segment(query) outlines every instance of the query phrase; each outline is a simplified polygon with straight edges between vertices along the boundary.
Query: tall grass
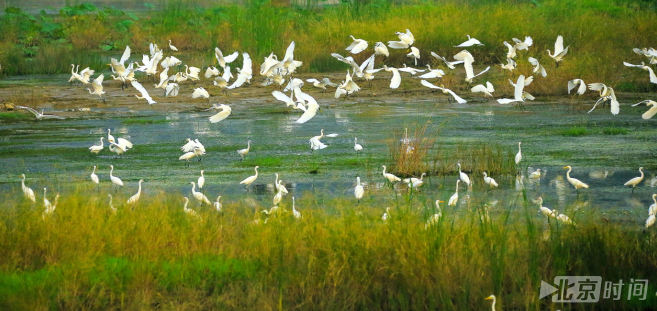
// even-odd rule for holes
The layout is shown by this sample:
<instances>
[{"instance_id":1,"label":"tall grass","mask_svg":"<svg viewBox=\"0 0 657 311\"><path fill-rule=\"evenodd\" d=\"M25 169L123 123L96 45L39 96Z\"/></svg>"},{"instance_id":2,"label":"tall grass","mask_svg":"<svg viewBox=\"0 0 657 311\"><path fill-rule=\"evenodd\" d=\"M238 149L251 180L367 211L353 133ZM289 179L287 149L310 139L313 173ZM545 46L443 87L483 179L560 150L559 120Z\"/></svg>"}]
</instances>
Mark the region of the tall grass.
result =
<instances>
[{"instance_id":1,"label":"tall grass","mask_svg":"<svg viewBox=\"0 0 657 311\"><path fill-rule=\"evenodd\" d=\"M147 12L136 15L111 8L98 8L88 5L73 7L57 16L38 15L34 16L20 12L3 15L0 30L0 58L5 75L68 72L70 63L81 63L99 69L105 66L107 55L99 52L106 51L116 56L120 54L125 45L130 45L136 55L146 52L149 41L166 47L170 38L182 52L177 55L184 61L206 66L213 61L212 49L217 46L227 51L249 51L256 64L271 52L282 55L291 40L297 43L295 57L305 62L299 72L321 72L347 69L330 56L330 52L341 52L351 41L349 34L369 40L371 46L378 41L396 40L395 32L407 28L414 32L417 46L422 52L422 62L443 66L429 56L430 50L449 58L459 50L452 47L465 40L466 33L474 36L487 45L470 49L476 60L476 67L504 63L505 48L501 43L515 37L532 36L535 42L529 51L519 51L519 73L531 74L531 67L526 60L528 56L536 57L548 70L548 78L540 78L526 90L535 95L565 93L565 82L576 77L592 82L603 82L620 90L649 91L650 85L643 71L621 70L623 60L637 62L646 60L632 53L632 47L648 47L654 44L646 34L657 31L657 14L652 4L629 1L563 1L551 0L530 2L520 1L453 1L434 2L412 1L405 5L398 5L385 1L346 1L341 5L318 7L309 3L304 6L283 7L272 5L267 1L247 1L246 5L209 8L196 7L196 2L170 1L164 10ZM545 51L552 48L557 35L564 35L566 45L570 45L569 53L557 70ZM511 92L504 73L494 69L485 78L494 82L500 91ZM404 53L393 50L387 65L399 66L408 60ZM368 57L367 53L354 56L359 62Z\"/></svg>"},{"instance_id":2,"label":"tall grass","mask_svg":"<svg viewBox=\"0 0 657 311\"><path fill-rule=\"evenodd\" d=\"M330 310L363 309L409 309L469 310L490 308L483 298L491 294L498 296L498 310L565 308L537 298L540 280L551 281L556 275L600 275L605 280L649 279L648 300L604 300L594 305L570 305L572 309L647 310L656 304L654 268L657 264L654 230L646 232L598 221L596 213L589 218L570 213L578 227L562 226L537 215L537 207L525 199L523 193L490 209L485 201L471 201L468 207L444 208L441 222L425 231L424 224L433 211L433 202L408 203L405 197L386 203L392 206L388 223L381 222L382 204L365 199L358 206L354 200L333 199L307 194L295 204L304 217L296 221L288 211L257 225L251 223L269 203L252 207L240 202L225 203L223 213L191 203L201 219L190 217L182 211L182 199L176 195L153 193L144 197L133 210L116 199L117 215L110 213L105 195L88 194L89 189L82 187L72 194L64 194L54 214L42 220L42 204L31 205L19 200L19 193L4 193L4 208L0 209L0 308L8 310L59 309L163 309L191 310L206 309L307 309ZM291 209L287 198L281 208Z\"/></svg>"}]
</instances>

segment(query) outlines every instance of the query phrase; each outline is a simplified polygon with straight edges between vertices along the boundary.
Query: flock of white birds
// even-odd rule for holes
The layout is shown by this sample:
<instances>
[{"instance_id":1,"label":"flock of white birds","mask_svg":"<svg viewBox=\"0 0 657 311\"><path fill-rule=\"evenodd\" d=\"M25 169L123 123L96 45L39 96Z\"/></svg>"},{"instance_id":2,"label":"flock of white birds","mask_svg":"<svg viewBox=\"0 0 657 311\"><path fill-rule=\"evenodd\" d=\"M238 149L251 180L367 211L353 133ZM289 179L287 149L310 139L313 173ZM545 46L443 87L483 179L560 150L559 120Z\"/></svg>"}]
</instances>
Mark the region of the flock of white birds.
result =
<instances>
[{"instance_id":1,"label":"flock of white birds","mask_svg":"<svg viewBox=\"0 0 657 311\"><path fill-rule=\"evenodd\" d=\"M350 66L343 81L334 84L327 78L302 80L293 76L296 70L304 63L294 58L295 42L290 43L281 61L273 52L261 63L259 74L264 78L263 86L287 84L283 91L273 91L272 95L287 106L303 112L295 122L301 124L311 121L321 107L315 98L302 90L306 82L324 92L329 87L335 87L335 98L346 97L361 90L355 79L370 83L381 70L391 73L389 88L396 89L401 85L402 72L418 77L423 86L441 91L460 104L468 102L450 89L431 83L427 79L439 79L445 75L445 71L427 66L426 70L405 66L396 68L385 65L375 69L376 56L386 59L391 55L388 48L403 50L416 66L423 53L414 46L415 38L409 29L404 32L397 32L398 41L378 42L373 46L374 53L361 64L356 63L353 57L332 53L334 58ZM142 62L130 62L131 50L128 46L120 59L112 58L110 64L113 79L121 82L122 90L130 85L140 93L136 98L145 100L150 105L157 103L142 84L136 80L136 73L145 74L149 80L159 78L159 82L153 85L155 89L163 89L163 97L177 97L180 92L180 83L188 80L195 83L201 80L201 68L184 64L174 56L164 57L164 51L152 42L149 47L149 54L142 56ZM225 94L231 90L251 84L253 77L252 61L248 53L242 52L242 68L236 68L236 78L229 67L240 55L237 51L225 56L219 48L215 48L214 53L218 67L212 66L205 68L204 78L209 80ZM448 70L454 70L462 64L465 74L464 81L469 84L490 70L489 66L475 74L473 54L466 50L461 50L453 56L453 62L433 52L429 54L443 63ZM79 66L72 64L70 82L76 81L86 86L90 94L97 95L105 102L103 85L104 75L100 74L92 80L95 71L87 67L80 71ZM508 80L514 88L513 98L496 99L499 104L517 103L520 107L527 100L535 100L534 96L523 89L534 81L534 77L520 74L515 81ZM512 43L502 42L508 49L506 56L506 64L500 64L502 70L514 71L517 67L516 59L521 51L529 51L534 39L528 36L521 40L513 37ZM611 113L615 115L620 112L620 105L612 88L602 83L590 83L587 89L599 92L600 98L589 112L593 111L599 104L609 102ZM186 144L180 148L184 153L179 159L189 165L189 161L196 157L200 161L205 152L205 146L197 139L188 139ZM402 179L386 171L386 167L382 165L384 181L391 183L402 182L417 191L423 184L424 173L418 178ZM564 47L564 39L560 34L556 40L553 51L547 50L548 55L553 59L557 68L567 55L569 46ZM115 139L108 128L109 150L120 156L134 146L125 138ZM283 196L289 193L276 173L274 205L266 214L276 213ZM209 118L209 122L216 123L227 119L232 111L230 106L223 104L214 104L207 110L216 109L220 111ZM469 187L473 186L470 179L458 163L459 177L454 195L448 201L448 206L455 206L458 201L459 182ZM213 204L201 191L196 191L196 185L202 190L206 181L201 170L201 176L196 183L191 181L193 197L201 204ZM548 219L553 218L565 224L573 224L569 217L543 206L539 197L539 209ZM344 49L353 55L368 50L368 41L350 36L353 42ZM339 134L325 134L323 128L320 133L309 140L311 150L320 150L328 147L320 140L324 137L335 137ZM489 82L471 87L471 93L481 93L488 97L494 97L495 87ZM587 85L580 79L572 79L567 86L569 95L573 89L578 96L586 93ZM546 69L535 57L528 57L527 62L533 66L532 73L545 78L548 74ZM638 54L648 58L650 64L657 64L657 49L633 49ZM647 120L657 113L657 101L647 100L634 105L645 104L651 107L642 117ZM657 205L657 195L653 195L654 204L650 206L645 228L654 224ZM46 190L44 187L44 216L54 212L59 196L51 203L46 197ZM191 97L210 100L210 94L204 87L193 88ZM644 64L636 65L624 62L626 66L640 68L649 72L650 82L657 84L657 79L651 67ZM571 167L567 166L566 179L577 189L589 187L580 180L570 177ZM468 40L454 47L460 48L474 48L483 43L468 35ZM54 115L46 115L32 108L18 106L31 112L39 119L62 119ZM361 180L357 176L354 194L359 202L365 193ZM22 187L26 198L35 202L34 191L25 185L25 175L22 175ZM436 200L437 213L428 220L427 226L434 224L441 217L440 200ZM490 189L497 188L497 182L484 171L483 181ZM258 179L258 165L255 174L239 182L247 188ZM131 207L139 202L142 179L138 191L126 202ZM634 188L643 180L643 172L641 167L641 176L628 181L625 185ZM97 154L104 149L102 136L99 144L89 147L90 152ZM112 165L109 178L116 187L123 187L121 179L113 175ZM252 144L249 140L247 148L236 151L242 159L249 153ZM411 139L406 136L401 143L407 145L406 152L414 152L410 144ZM185 196L184 211L198 217L195 211L187 207L189 200ZM360 152L364 148L354 138L354 152ZM99 184L95 166L90 178L94 183ZM514 162L519 165L522 159L520 145ZM221 212L220 195L214 203L215 208ZM302 216L293 205L293 214L297 219ZM169 42L169 50L173 53L179 50ZM382 218L387 221L389 214L388 208ZM541 169L533 173L541 178ZM113 211L112 198L110 194L110 205Z\"/></svg>"}]
</instances>

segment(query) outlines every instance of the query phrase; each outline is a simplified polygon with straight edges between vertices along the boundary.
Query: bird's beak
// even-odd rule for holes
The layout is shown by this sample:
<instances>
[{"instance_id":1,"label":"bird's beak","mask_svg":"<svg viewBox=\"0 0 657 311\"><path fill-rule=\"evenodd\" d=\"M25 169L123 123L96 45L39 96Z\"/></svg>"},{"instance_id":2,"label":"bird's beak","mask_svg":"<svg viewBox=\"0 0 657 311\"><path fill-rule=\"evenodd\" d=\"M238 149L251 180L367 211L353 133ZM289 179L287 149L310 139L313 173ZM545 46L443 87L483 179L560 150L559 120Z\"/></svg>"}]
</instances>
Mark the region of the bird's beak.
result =
<instances>
[{"instance_id":1,"label":"bird's beak","mask_svg":"<svg viewBox=\"0 0 657 311\"><path fill-rule=\"evenodd\" d=\"M568 169L568 167L563 167L563 169Z\"/></svg>"},{"instance_id":2,"label":"bird's beak","mask_svg":"<svg viewBox=\"0 0 657 311\"><path fill-rule=\"evenodd\" d=\"M444 203L444 201L439 201L439 203Z\"/></svg>"},{"instance_id":3,"label":"bird's beak","mask_svg":"<svg viewBox=\"0 0 657 311\"><path fill-rule=\"evenodd\" d=\"M486 300L492 300L492 298L491 297L487 297L487 298L484 299Z\"/></svg>"}]
</instances>

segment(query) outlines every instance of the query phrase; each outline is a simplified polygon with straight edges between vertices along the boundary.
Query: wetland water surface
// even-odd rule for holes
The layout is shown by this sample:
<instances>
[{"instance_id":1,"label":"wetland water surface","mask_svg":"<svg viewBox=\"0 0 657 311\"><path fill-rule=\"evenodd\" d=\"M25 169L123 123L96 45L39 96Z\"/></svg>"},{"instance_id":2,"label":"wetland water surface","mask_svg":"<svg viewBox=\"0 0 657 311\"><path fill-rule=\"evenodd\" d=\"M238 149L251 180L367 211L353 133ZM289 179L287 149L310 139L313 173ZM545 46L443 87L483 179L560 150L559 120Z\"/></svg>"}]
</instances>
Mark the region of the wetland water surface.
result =
<instances>
[{"instance_id":1,"label":"wetland water surface","mask_svg":"<svg viewBox=\"0 0 657 311\"><path fill-rule=\"evenodd\" d=\"M211 125L206 118L214 113L199 110L209 104L159 103L150 108L139 103L139 109L124 105L99 105L97 100L90 101L90 112L67 114L67 120L0 122L0 158L3 163L0 179L3 192L14 195L20 191L20 174L26 173L28 185L37 190L47 186L50 192L65 194L76 185L86 185L92 194L95 189L88 178L95 164L101 181L100 193L110 192L109 165L115 165L114 175L123 179L125 186L118 196L120 202L135 193L138 179L144 179L144 197L155 196L164 191L190 196L190 183L200 177L200 170L205 170L206 184L204 191L211 200L220 194L226 202L245 200L267 208L274 194L274 173L279 173L293 196L303 205L303 196L308 193L322 197L342 196L352 198L356 175L367 184L366 200L388 205L407 193L405 186L396 186L394 193L383 184L380 165L391 165L389 146L394 132L401 133L408 127L411 133L427 124L426 138L436 139L429 154L466 145L487 145L501 147L509 158L515 156L518 141L522 141L524 167L540 168L548 172L539 181L519 180L513 174L494 176L500 187L487 193L480 174L469 174L475 185L467 193L461 185L461 207L483 205L496 209L512 208L525 189L529 200L542 195L546 206L563 210L578 210L588 213L602 212L627 223L642 223L653 190L655 169L654 120L642 120L640 116L644 109L621 105L621 115L613 116L605 109L598 109L591 114L582 109L572 110L568 97L527 103L528 111L522 112L513 106L501 106L492 101L473 99L466 105L450 104L439 94L425 92L411 97L382 102L375 96L365 96L336 101L329 95L306 90L316 97L322 109L315 118L303 125L296 124L297 112L289 113L283 104L268 97L266 89L263 96L237 99L213 97L212 103L219 101L230 105L234 111L228 119ZM429 176L418 194L412 197L421 205L430 206L435 199L447 200L453 192L457 174L445 176ZM115 137L128 138L135 147L119 157L105 149L98 155L90 154L88 148L106 135L109 127ZM205 146L207 154L202 161L193 160L187 168L179 158L185 138L199 139ZM310 153L308 139L319 134L321 128L327 133L339 133L338 137L321 139L329 148ZM571 176L590 184L590 188L576 192L565 179L564 165L574 166ZM638 174L638 166L646 167L646 178L633 194L621 185ZM253 174L255 165L260 166L258 179L247 193L238 182ZM241 161L235 150L245 148L248 140L252 140L252 148L245 161ZM363 154L356 154L353 148L355 135L364 148ZM568 136L573 127L585 128L582 136ZM65 110L65 104L57 104L55 110ZM453 158L454 170L459 159Z\"/></svg>"}]
</instances>

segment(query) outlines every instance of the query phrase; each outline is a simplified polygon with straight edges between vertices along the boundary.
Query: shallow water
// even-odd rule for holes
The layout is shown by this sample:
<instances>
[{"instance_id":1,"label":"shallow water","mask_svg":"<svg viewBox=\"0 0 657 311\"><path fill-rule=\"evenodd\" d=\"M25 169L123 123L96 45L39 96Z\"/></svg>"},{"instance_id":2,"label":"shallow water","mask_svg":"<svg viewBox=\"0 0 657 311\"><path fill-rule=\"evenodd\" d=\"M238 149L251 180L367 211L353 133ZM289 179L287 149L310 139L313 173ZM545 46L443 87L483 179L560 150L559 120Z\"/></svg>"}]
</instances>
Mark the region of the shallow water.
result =
<instances>
[{"instance_id":1,"label":"shallow water","mask_svg":"<svg viewBox=\"0 0 657 311\"><path fill-rule=\"evenodd\" d=\"M90 113L59 121L0 122L0 157L5 167L0 173L0 190L13 194L20 190L20 173L26 173L28 185L35 189L50 188L49 193L58 192L63 195L75 185L84 184L93 190L89 177L94 164L101 179L100 193L110 192L109 164L115 165L114 175L123 179L125 185L117 201L136 192L138 179L144 179L144 198L165 191L190 196L191 181L196 181L202 168L206 173L206 193L211 200L222 194L224 203L249 198L266 206L274 194L274 173L280 174L292 196L297 196L297 204L302 205L305 193L330 197L342 196L352 198L356 175L370 188L365 194L370 200L384 205L397 194L407 193L406 186L397 186L395 193L383 184L380 165L390 164L388 144L394 131L408 127L412 131L430 121L428 132L435 138L434 149L447 148L460 144L498 144L504 146L512 157L517 151L517 141L523 141L523 165L546 170L547 174L538 182L523 181L524 187L518 186L515 176L493 176L501 187L487 193L481 176L469 176L474 182L473 190L467 192L461 186L461 205L470 203L502 208L520 197L523 189L530 200L542 195L546 206L561 210L585 209L589 213L604 213L622 222L639 223L645 220L653 191L650 182L657 167L654 155L655 120L641 120L640 115L644 109L622 105L620 116L612 116L605 108L588 115L585 110L570 110L567 99L527 103L528 111L522 112L513 106L500 106L493 102L472 100L472 104L461 105L449 103L440 95L430 94L389 103L363 98L340 101L329 100L331 94L315 94L323 110L313 119L304 125L295 124L298 112L287 113L281 103L261 99L232 101L233 113L228 119L217 124L210 124L206 118L213 114L192 109L174 112L141 110L112 106L90 108ZM447 201L454 191L455 176L429 176L416 199L429 207L436 198ZM100 137L106 137L108 127L114 136L128 139L136 146L119 158L105 148L98 156L89 153L87 148L97 143ZM200 162L193 160L187 168L178 158L186 138L198 139L206 146L207 154ZM320 129L340 135L336 138L322 138L329 148L313 152L309 151L308 138L319 134ZM576 192L565 180L565 165L573 165L572 176L589 184L590 188ZM638 166L646 167L646 179L633 193L621 185L638 174ZM261 166L258 179L248 193L238 182L254 173L254 165ZM566 137L561 133L574 125L587 127L592 134L579 137ZM622 135L604 135L601 130L606 127L626 128L630 133ZM235 150L246 148L246 140L252 140L252 148L245 161L241 161ZM353 136L357 136L365 151L358 156L353 149Z\"/></svg>"}]
</instances>

